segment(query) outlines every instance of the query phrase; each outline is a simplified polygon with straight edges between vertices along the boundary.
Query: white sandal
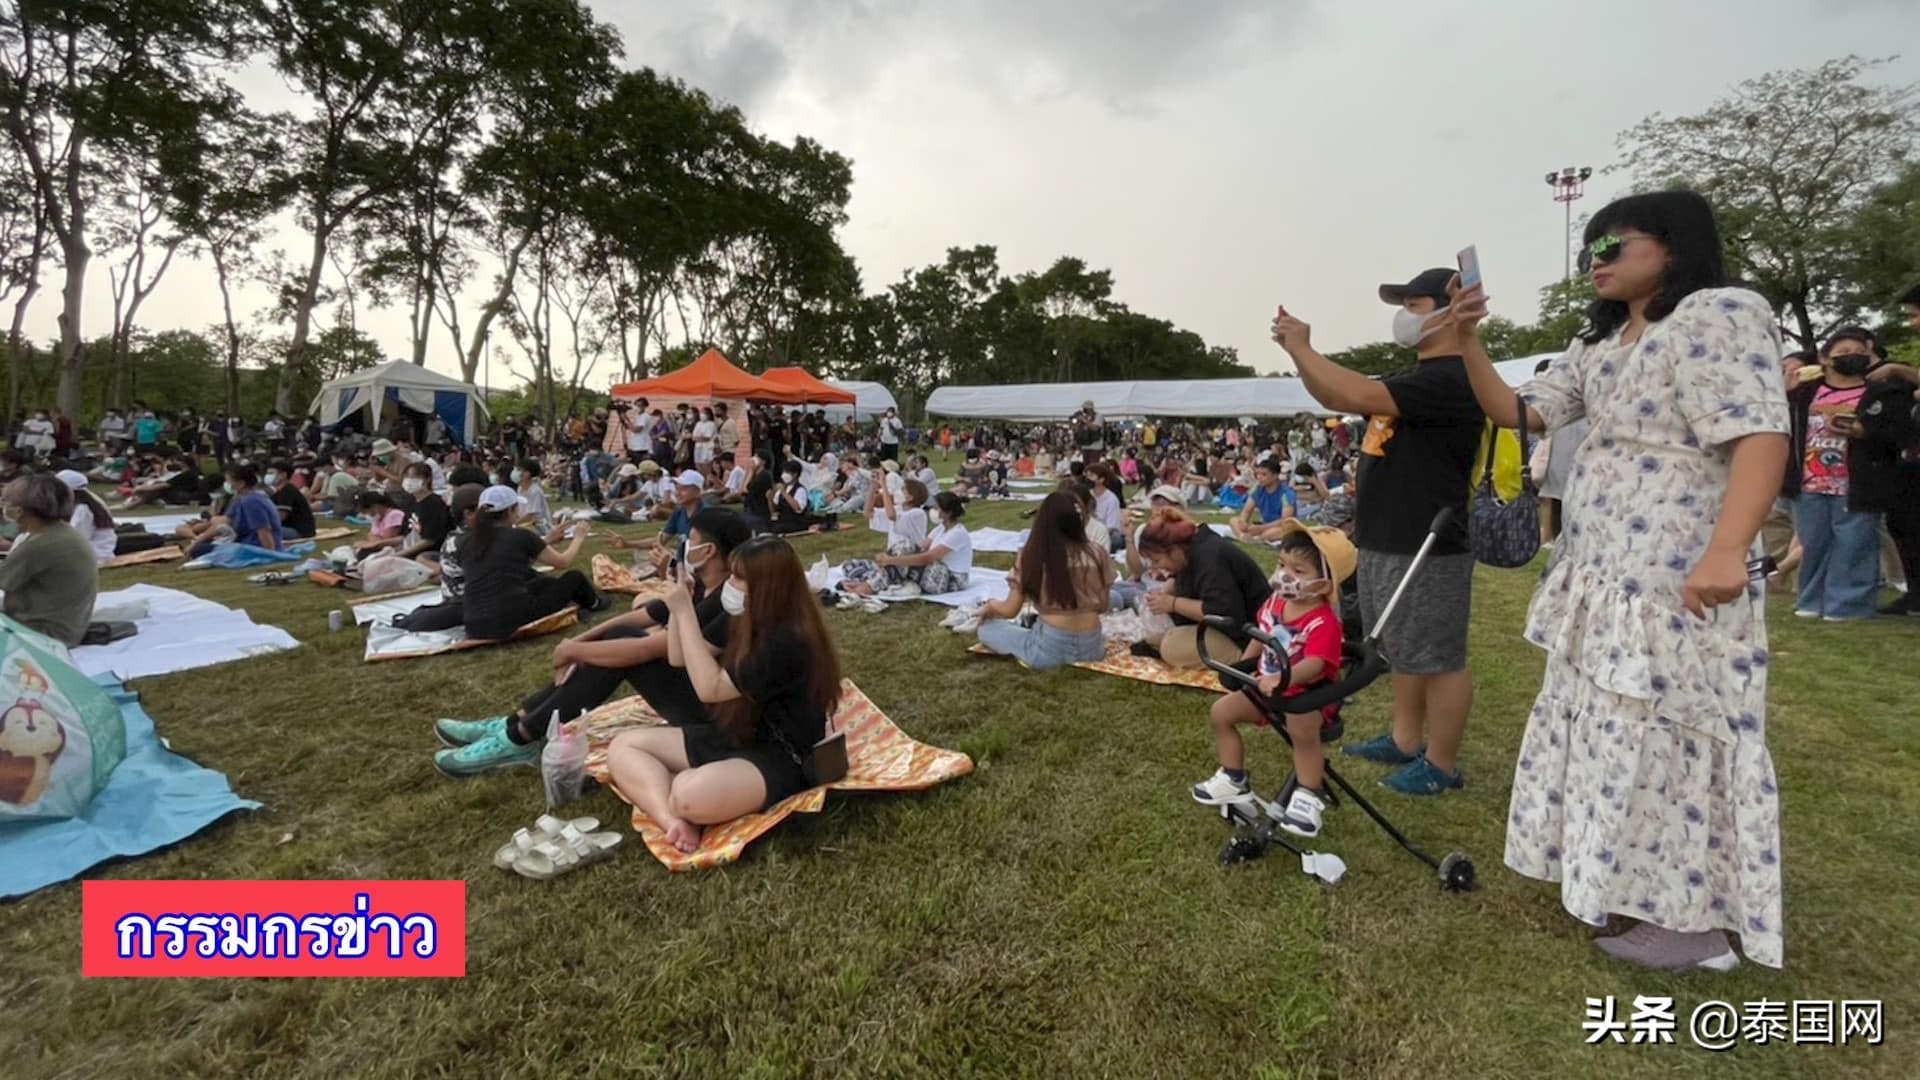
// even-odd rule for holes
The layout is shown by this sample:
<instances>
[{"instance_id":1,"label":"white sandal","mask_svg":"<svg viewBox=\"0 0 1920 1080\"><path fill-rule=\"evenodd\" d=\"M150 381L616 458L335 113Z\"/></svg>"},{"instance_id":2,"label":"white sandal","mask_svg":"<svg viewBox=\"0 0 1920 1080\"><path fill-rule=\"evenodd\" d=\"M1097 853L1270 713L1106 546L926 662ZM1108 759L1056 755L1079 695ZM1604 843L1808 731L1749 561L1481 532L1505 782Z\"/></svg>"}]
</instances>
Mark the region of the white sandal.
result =
<instances>
[{"instance_id":1,"label":"white sandal","mask_svg":"<svg viewBox=\"0 0 1920 1080\"><path fill-rule=\"evenodd\" d=\"M585 817L566 820L543 814L537 819L533 829L517 829L511 841L498 849L493 857L494 866L504 870L514 869L514 863L523 854L544 841L551 841L560 837L564 829L570 827L582 834L591 832L600 824L597 818Z\"/></svg>"},{"instance_id":2,"label":"white sandal","mask_svg":"<svg viewBox=\"0 0 1920 1080\"><path fill-rule=\"evenodd\" d=\"M587 864L607 858L622 841L621 834L610 832L583 833L567 823L555 837L538 842L516 856L510 867L517 873L534 880L548 880Z\"/></svg>"}]
</instances>

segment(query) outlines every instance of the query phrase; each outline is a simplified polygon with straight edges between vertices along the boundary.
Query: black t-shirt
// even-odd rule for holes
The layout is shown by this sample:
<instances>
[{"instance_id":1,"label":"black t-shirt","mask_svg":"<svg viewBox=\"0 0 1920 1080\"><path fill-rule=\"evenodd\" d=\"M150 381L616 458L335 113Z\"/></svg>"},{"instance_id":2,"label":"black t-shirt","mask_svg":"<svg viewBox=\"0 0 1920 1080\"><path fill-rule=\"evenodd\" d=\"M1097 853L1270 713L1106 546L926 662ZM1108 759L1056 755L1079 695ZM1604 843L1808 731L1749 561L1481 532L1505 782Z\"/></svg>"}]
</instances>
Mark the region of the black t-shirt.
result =
<instances>
[{"instance_id":1,"label":"black t-shirt","mask_svg":"<svg viewBox=\"0 0 1920 1080\"><path fill-rule=\"evenodd\" d=\"M1453 526L1439 538L1433 551L1444 556L1468 552L1466 521L1473 463L1485 433L1485 415L1477 403L1460 356L1424 360L1413 370L1383 378L1399 413L1398 417L1371 416L1360 452L1354 543L1360 549L1393 554L1412 554L1418 550L1440 508L1451 507L1456 511Z\"/></svg>"},{"instance_id":2,"label":"black t-shirt","mask_svg":"<svg viewBox=\"0 0 1920 1080\"><path fill-rule=\"evenodd\" d=\"M315 519L309 504L303 493L290 484L283 484L270 498L276 506L287 510L282 519L283 532L290 537L311 538L316 530Z\"/></svg>"},{"instance_id":3,"label":"black t-shirt","mask_svg":"<svg viewBox=\"0 0 1920 1080\"><path fill-rule=\"evenodd\" d=\"M725 611L720 599L720 590L706 591L705 584L696 578L692 587L695 615L701 627L703 639L716 648L723 649L727 643L732 619ZM664 600L652 600L644 607L652 619L663 628L670 624L670 613Z\"/></svg>"},{"instance_id":4,"label":"black t-shirt","mask_svg":"<svg viewBox=\"0 0 1920 1080\"><path fill-rule=\"evenodd\" d=\"M1200 599L1204 614L1227 616L1235 628L1227 634L1238 645L1244 647L1249 639L1242 628L1255 620L1255 616L1272 592L1268 576L1246 551L1202 525L1187 550L1187 565L1174 579L1174 593L1177 597ZM1174 623L1193 626L1193 620L1175 614Z\"/></svg>"},{"instance_id":5,"label":"black t-shirt","mask_svg":"<svg viewBox=\"0 0 1920 1080\"><path fill-rule=\"evenodd\" d=\"M409 511L412 522L412 529L420 534L421 539L429 543L437 550L452 530L452 519L450 510L446 504L437 494L427 493L417 499Z\"/></svg>"},{"instance_id":6,"label":"black t-shirt","mask_svg":"<svg viewBox=\"0 0 1920 1080\"><path fill-rule=\"evenodd\" d=\"M750 479L746 488L744 505L746 512L765 518L771 514L770 496L774 486L768 470L761 470Z\"/></svg>"},{"instance_id":7,"label":"black t-shirt","mask_svg":"<svg viewBox=\"0 0 1920 1080\"><path fill-rule=\"evenodd\" d=\"M753 649L729 674L735 687L753 708L755 740L782 745L768 730L772 727L785 737L786 745L803 757L824 735L827 716L808 701L812 655L800 637L787 627L775 627L758 641Z\"/></svg>"},{"instance_id":8,"label":"black t-shirt","mask_svg":"<svg viewBox=\"0 0 1920 1080\"><path fill-rule=\"evenodd\" d=\"M546 547L544 539L522 528L496 529L484 554L475 554L473 534L468 535L458 554L465 582L463 593L465 627L472 637L484 639L504 639L527 622L531 602L529 587L537 578L534 562Z\"/></svg>"}]
</instances>

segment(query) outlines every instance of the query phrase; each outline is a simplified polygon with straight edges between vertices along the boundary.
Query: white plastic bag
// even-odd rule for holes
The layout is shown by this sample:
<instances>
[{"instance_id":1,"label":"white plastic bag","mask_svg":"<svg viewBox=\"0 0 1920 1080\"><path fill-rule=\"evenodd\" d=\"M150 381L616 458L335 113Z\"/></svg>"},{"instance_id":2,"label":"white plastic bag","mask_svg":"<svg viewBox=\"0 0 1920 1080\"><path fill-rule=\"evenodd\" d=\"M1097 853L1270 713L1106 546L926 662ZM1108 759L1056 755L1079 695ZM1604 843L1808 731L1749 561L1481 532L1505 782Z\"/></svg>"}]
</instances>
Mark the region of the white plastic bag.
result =
<instances>
[{"instance_id":1,"label":"white plastic bag","mask_svg":"<svg viewBox=\"0 0 1920 1080\"><path fill-rule=\"evenodd\" d=\"M1136 599L1136 608L1141 619L1140 631L1142 635L1141 640L1156 640L1175 627L1171 615L1153 613L1147 605L1146 598L1149 593L1171 589L1171 582L1149 580L1146 584L1146 592Z\"/></svg>"},{"instance_id":2,"label":"white plastic bag","mask_svg":"<svg viewBox=\"0 0 1920 1080\"><path fill-rule=\"evenodd\" d=\"M826 556L822 555L813 567L808 570L806 578L810 590L817 593L827 588L827 584L831 570L829 562Z\"/></svg>"},{"instance_id":3,"label":"white plastic bag","mask_svg":"<svg viewBox=\"0 0 1920 1080\"><path fill-rule=\"evenodd\" d=\"M563 725L555 711L550 720L545 745L541 754L541 770L547 805L551 808L570 802L579 797L584 782L588 752L588 742L581 719Z\"/></svg>"},{"instance_id":4,"label":"white plastic bag","mask_svg":"<svg viewBox=\"0 0 1920 1080\"><path fill-rule=\"evenodd\" d=\"M403 591L417 588L427 583L432 575L425 567L413 560L391 555L385 555L368 559L361 564L362 591L369 594Z\"/></svg>"}]
</instances>

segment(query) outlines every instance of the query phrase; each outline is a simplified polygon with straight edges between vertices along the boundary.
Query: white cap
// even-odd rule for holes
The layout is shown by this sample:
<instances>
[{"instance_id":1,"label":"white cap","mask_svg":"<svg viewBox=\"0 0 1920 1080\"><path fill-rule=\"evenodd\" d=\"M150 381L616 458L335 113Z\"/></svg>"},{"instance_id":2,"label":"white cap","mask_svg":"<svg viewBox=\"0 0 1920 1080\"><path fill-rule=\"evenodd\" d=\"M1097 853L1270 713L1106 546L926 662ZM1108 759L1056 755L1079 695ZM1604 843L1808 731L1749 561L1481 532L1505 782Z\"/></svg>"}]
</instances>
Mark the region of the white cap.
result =
<instances>
[{"instance_id":1,"label":"white cap","mask_svg":"<svg viewBox=\"0 0 1920 1080\"><path fill-rule=\"evenodd\" d=\"M1169 485L1161 485L1152 489L1149 495L1149 499L1160 498L1184 509L1187 505L1187 500L1185 494L1180 488Z\"/></svg>"},{"instance_id":2,"label":"white cap","mask_svg":"<svg viewBox=\"0 0 1920 1080\"><path fill-rule=\"evenodd\" d=\"M57 472L55 476L71 490L77 491L86 487L88 483L87 476L77 471L69 469Z\"/></svg>"},{"instance_id":3,"label":"white cap","mask_svg":"<svg viewBox=\"0 0 1920 1080\"><path fill-rule=\"evenodd\" d=\"M640 470L636 464L630 462L620 466L617 475L621 477L631 477L637 475Z\"/></svg>"},{"instance_id":4,"label":"white cap","mask_svg":"<svg viewBox=\"0 0 1920 1080\"><path fill-rule=\"evenodd\" d=\"M892 473L896 473L900 472L900 465L896 460L890 459L882 461L882 468L886 471Z\"/></svg>"},{"instance_id":5,"label":"white cap","mask_svg":"<svg viewBox=\"0 0 1920 1080\"><path fill-rule=\"evenodd\" d=\"M526 500L513 488L503 485L494 485L486 488L479 497L477 505L481 511L497 512L524 506Z\"/></svg>"},{"instance_id":6,"label":"white cap","mask_svg":"<svg viewBox=\"0 0 1920 1080\"><path fill-rule=\"evenodd\" d=\"M690 469L682 472L676 478L677 486L701 488L705 486L705 480L701 473Z\"/></svg>"},{"instance_id":7,"label":"white cap","mask_svg":"<svg viewBox=\"0 0 1920 1080\"><path fill-rule=\"evenodd\" d=\"M375 457L393 454L396 449L395 444L386 438L378 438L371 444L370 453Z\"/></svg>"}]
</instances>

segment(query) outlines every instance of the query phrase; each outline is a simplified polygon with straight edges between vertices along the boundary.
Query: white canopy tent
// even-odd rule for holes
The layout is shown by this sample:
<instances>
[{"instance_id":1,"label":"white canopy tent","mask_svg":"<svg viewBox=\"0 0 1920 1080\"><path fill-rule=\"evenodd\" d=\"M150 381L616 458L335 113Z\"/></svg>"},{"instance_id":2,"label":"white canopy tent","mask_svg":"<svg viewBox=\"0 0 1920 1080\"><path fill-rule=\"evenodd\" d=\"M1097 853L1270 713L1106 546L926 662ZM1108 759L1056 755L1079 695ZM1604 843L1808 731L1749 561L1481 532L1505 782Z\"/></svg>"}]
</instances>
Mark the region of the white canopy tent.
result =
<instances>
[{"instance_id":1,"label":"white canopy tent","mask_svg":"<svg viewBox=\"0 0 1920 1080\"><path fill-rule=\"evenodd\" d=\"M471 445L479 434L481 420L487 413L483 397L473 385L400 359L325 382L309 409L320 417L323 427L332 428L364 409L368 414L364 430L380 433L391 420L396 408L440 416L453 438L464 445Z\"/></svg>"},{"instance_id":2,"label":"white canopy tent","mask_svg":"<svg viewBox=\"0 0 1920 1080\"><path fill-rule=\"evenodd\" d=\"M830 421L838 422L850 416L857 420L865 420L881 414L891 408L897 408L897 402L891 393L880 383L868 381L842 380L824 380L828 385L856 394L856 402L852 405L821 405Z\"/></svg>"},{"instance_id":3,"label":"white canopy tent","mask_svg":"<svg viewBox=\"0 0 1920 1080\"><path fill-rule=\"evenodd\" d=\"M1335 413L1315 401L1299 378L1263 378L1103 382L939 387L930 396L925 410L931 415L1021 421L1067 420L1090 400L1099 416L1115 419L1148 416L1204 417L1281 417L1301 414L1328 415ZM1536 364L1559 354L1542 354L1496 363L1495 368L1509 384L1518 387L1531 377Z\"/></svg>"}]
</instances>

